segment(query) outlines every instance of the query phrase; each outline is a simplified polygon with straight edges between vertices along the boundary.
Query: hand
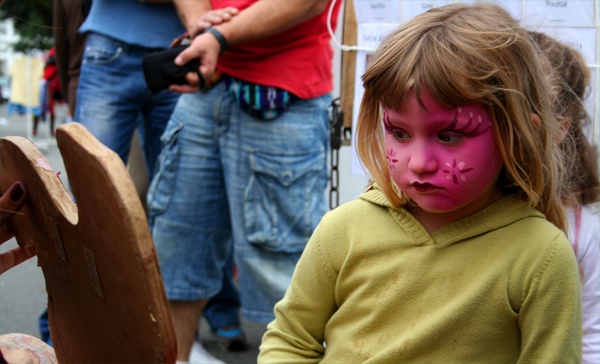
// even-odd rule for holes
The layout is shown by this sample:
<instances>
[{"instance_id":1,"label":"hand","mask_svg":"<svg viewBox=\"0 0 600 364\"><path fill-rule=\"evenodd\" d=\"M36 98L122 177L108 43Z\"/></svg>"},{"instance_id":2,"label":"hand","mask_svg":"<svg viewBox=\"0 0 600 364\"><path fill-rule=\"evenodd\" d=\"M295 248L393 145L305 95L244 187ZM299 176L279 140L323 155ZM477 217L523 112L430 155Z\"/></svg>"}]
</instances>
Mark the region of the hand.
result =
<instances>
[{"instance_id":1,"label":"hand","mask_svg":"<svg viewBox=\"0 0 600 364\"><path fill-rule=\"evenodd\" d=\"M35 337L25 334L4 334L0 336L0 350L6 362L11 363L43 363L54 364L58 363L56 357L54 349L46 343Z\"/></svg>"},{"instance_id":2,"label":"hand","mask_svg":"<svg viewBox=\"0 0 600 364\"><path fill-rule=\"evenodd\" d=\"M21 182L15 182L7 192L0 197L0 245L15 236L10 227L10 221L14 215L19 213L26 201L27 193L24 186ZM36 255L34 248L16 248L0 254L0 274Z\"/></svg>"},{"instance_id":3,"label":"hand","mask_svg":"<svg viewBox=\"0 0 600 364\"><path fill-rule=\"evenodd\" d=\"M216 69L216 66L221 47L219 43L213 35L209 33L204 33L194 38L189 47L182 51L175 59L175 64L179 65L183 65L196 58L200 58L200 65L199 70L205 80L210 79ZM200 81L196 72L188 72L186 78L188 84L178 85L173 85L169 86L169 90L175 92L184 93L197 92L201 87Z\"/></svg>"},{"instance_id":4,"label":"hand","mask_svg":"<svg viewBox=\"0 0 600 364\"><path fill-rule=\"evenodd\" d=\"M202 34L206 29L212 26L222 24L229 21L236 15L239 13L239 9L232 7L226 7L226 8L211 10L204 13L196 22L192 27L189 33L193 40L197 35Z\"/></svg>"}]
</instances>

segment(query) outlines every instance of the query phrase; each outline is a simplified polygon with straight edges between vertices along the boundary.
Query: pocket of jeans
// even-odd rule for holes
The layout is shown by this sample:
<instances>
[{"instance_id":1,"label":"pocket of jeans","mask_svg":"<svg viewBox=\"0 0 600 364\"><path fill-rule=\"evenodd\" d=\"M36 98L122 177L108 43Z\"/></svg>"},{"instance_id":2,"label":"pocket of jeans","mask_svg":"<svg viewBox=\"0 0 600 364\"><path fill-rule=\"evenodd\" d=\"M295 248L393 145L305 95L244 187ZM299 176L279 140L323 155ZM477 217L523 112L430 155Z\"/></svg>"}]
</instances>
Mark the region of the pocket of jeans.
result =
<instances>
[{"instance_id":1,"label":"pocket of jeans","mask_svg":"<svg viewBox=\"0 0 600 364\"><path fill-rule=\"evenodd\" d=\"M99 65L108 64L117 60L122 52L122 48L117 46L109 46L108 44L104 47L94 44L86 46L85 50L83 54L83 62L87 64L94 64Z\"/></svg>"},{"instance_id":2,"label":"pocket of jeans","mask_svg":"<svg viewBox=\"0 0 600 364\"><path fill-rule=\"evenodd\" d=\"M156 171L148 189L147 201L150 218L162 213L168 208L175 185L175 181L178 167L179 147L177 140L179 133L183 127L183 124L170 122L161 137L162 149L157 162Z\"/></svg>"},{"instance_id":3,"label":"pocket of jeans","mask_svg":"<svg viewBox=\"0 0 600 364\"><path fill-rule=\"evenodd\" d=\"M319 207L323 205L324 193L322 197L313 192L320 189L324 192L326 181L326 167L325 152L312 152L308 153L288 155L260 153L255 153L250 156L250 164L252 171L252 175L244 197L244 208L246 236L249 243L260 246L268 250L280 252L301 252L315 227L324 210Z\"/></svg>"}]
</instances>

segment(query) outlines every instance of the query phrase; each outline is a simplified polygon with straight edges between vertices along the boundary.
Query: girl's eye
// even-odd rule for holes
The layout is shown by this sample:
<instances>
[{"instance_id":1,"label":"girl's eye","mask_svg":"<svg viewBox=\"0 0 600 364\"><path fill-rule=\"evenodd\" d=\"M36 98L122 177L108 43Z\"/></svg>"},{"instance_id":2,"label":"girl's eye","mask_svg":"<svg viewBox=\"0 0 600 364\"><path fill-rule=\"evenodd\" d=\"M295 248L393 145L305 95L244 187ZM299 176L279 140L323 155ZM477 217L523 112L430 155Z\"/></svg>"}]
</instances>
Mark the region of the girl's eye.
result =
<instances>
[{"instance_id":1,"label":"girl's eye","mask_svg":"<svg viewBox=\"0 0 600 364\"><path fill-rule=\"evenodd\" d=\"M384 117L383 124L384 122L384 128L386 132L387 133L393 135L396 139L401 140L407 139L410 137L406 131L391 124L388 118Z\"/></svg>"},{"instance_id":2,"label":"girl's eye","mask_svg":"<svg viewBox=\"0 0 600 364\"><path fill-rule=\"evenodd\" d=\"M445 132L440 132L438 135L438 139L442 142L446 144L457 144L463 141L465 137L464 135L459 133L447 131L443 131Z\"/></svg>"},{"instance_id":3,"label":"girl's eye","mask_svg":"<svg viewBox=\"0 0 600 364\"><path fill-rule=\"evenodd\" d=\"M410 139L410 135L403 129L395 128L390 129L386 128L386 132L393 135L395 139L400 140L405 140Z\"/></svg>"}]
</instances>

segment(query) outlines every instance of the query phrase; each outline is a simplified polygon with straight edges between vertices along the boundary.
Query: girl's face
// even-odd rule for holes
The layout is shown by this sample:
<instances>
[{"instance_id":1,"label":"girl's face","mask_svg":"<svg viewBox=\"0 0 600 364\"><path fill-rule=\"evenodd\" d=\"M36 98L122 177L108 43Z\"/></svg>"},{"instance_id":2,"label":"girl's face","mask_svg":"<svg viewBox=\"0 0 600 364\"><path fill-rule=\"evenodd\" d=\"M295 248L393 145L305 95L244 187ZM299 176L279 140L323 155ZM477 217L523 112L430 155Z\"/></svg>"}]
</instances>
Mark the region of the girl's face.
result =
<instances>
[{"instance_id":1,"label":"girl's face","mask_svg":"<svg viewBox=\"0 0 600 364\"><path fill-rule=\"evenodd\" d=\"M476 103L450 109L438 104L428 92L423 92L422 99L426 110L422 110L415 95L409 97L399 112L384 108L385 142L388 164L392 178L400 189L413 200L416 206L408 208L418 220L442 221L437 228L478 211L498 199L502 194L496 183L503 165L501 154L494 136L490 117L485 106Z\"/></svg>"}]
</instances>

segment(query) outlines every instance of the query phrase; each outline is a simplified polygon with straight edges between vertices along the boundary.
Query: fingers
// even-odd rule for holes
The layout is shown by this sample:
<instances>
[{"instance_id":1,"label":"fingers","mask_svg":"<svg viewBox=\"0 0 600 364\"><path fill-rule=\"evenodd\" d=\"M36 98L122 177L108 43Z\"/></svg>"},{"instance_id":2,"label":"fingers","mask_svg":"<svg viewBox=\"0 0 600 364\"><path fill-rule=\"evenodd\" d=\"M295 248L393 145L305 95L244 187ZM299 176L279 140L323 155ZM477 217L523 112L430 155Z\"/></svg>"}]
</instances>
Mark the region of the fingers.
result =
<instances>
[{"instance_id":1,"label":"fingers","mask_svg":"<svg viewBox=\"0 0 600 364\"><path fill-rule=\"evenodd\" d=\"M192 39L201 34L208 28L212 26L212 23L199 19L193 27L189 32Z\"/></svg>"},{"instance_id":2,"label":"fingers","mask_svg":"<svg viewBox=\"0 0 600 364\"><path fill-rule=\"evenodd\" d=\"M0 209L3 209L0 212L0 223L5 218L12 214L9 213L10 211L17 212L21 209L25 202L26 195L26 191L24 186L21 182L17 181L0 197Z\"/></svg>"},{"instance_id":3,"label":"fingers","mask_svg":"<svg viewBox=\"0 0 600 364\"><path fill-rule=\"evenodd\" d=\"M53 348L37 338L26 334L13 334L4 334L0 336L0 350L5 360L1 362L8 363L57 363L55 352Z\"/></svg>"},{"instance_id":4,"label":"fingers","mask_svg":"<svg viewBox=\"0 0 600 364\"><path fill-rule=\"evenodd\" d=\"M184 93L192 93L197 91L201 89L205 86L205 81L200 79L199 75L194 72L188 72L186 75L187 84L174 84L169 86L169 90L173 92ZM199 69L201 71L202 69L202 65Z\"/></svg>"},{"instance_id":5,"label":"fingers","mask_svg":"<svg viewBox=\"0 0 600 364\"><path fill-rule=\"evenodd\" d=\"M25 203L27 194L24 185L20 182L15 182L0 198L0 244L1 244L14 236L13 232L11 231L8 223L16 213L17 215Z\"/></svg>"},{"instance_id":6,"label":"fingers","mask_svg":"<svg viewBox=\"0 0 600 364\"><path fill-rule=\"evenodd\" d=\"M195 38L189 47L182 51L175 59L175 64L180 66L185 64L194 59L200 59L200 64L199 71L205 80L210 78L215 71L220 50L220 44L212 34L207 33ZM196 72L189 72L186 76L189 85L172 85L169 89L176 92L192 92L196 91L203 86Z\"/></svg>"},{"instance_id":7,"label":"fingers","mask_svg":"<svg viewBox=\"0 0 600 364\"><path fill-rule=\"evenodd\" d=\"M200 88L200 84L198 75L194 72L188 72L186 75L187 84L173 84L169 86L169 90L173 92L184 93L190 93L198 91ZM189 47L180 53L175 60L175 64L179 65L183 65L195 58L199 58L199 56L196 56L197 53Z\"/></svg>"},{"instance_id":8,"label":"fingers","mask_svg":"<svg viewBox=\"0 0 600 364\"><path fill-rule=\"evenodd\" d=\"M190 33L193 38L201 34L208 28L214 25L222 24L231 20L235 16L239 13L239 9L232 7L225 7L227 8L212 10L204 13L196 23Z\"/></svg>"},{"instance_id":9,"label":"fingers","mask_svg":"<svg viewBox=\"0 0 600 364\"><path fill-rule=\"evenodd\" d=\"M189 93L198 91L200 88L199 81L198 77L195 72L188 72L186 75L186 80L189 84L178 85L174 84L169 86L169 90L173 92L184 93ZM195 58L200 58L201 52L198 52L190 46L183 51L177 56L175 60L175 64L179 65L183 65Z\"/></svg>"},{"instance_id":10,"label":"fingers","mask_svg":"<svg viewBox=\"0 0 600 364\"><path fill-rule=\"evenodd\" d=\"M175 59L174 63L179 66L181 66L187 63L191 60L195 58L199 58L200 55L197 55L196 51L190 46L179 53Z\"/></svg>"},{"instance_id":11,"label":"fingers","mask_svg":"<svg viewBox=\"0 0 600 364\"><path fill-rule=\"evenodd\" d=\"M36 251L32 248L16 248L9 251L0 254L0 274L1 274L27 260L36 255Z\"/></svg>"},{"instance_id":12,"label":"fingers","mask_svg":"<svg viewBox=\"0 0 600 364\"><path fill-rule=\"evenodd\" d=\"M230 20L239 13L238 9L231 7L226 7L228 8L219 9L207 12L201 19L202 21L210 23L211 25L215 25L224 23Z\"/></svg>"},{"instance_id":13,"label":"fingers","mask_svg":"<svg viewBox=\"0 0 600 364\"><path fill-rule=\"evenodd\" d=\"M170 85L169 87L169 91L173 92L182 93L193 93L199 90L200 89L198 85L189 85L185 84L183 85Z\"/></svg>"},{"instance_id":14,"label":"fingers","mask_svg":"<svg viewBox=\"0 0 600 364\"><path fill-rule=\"evenodd\" d=\"M14 235L10 228L9 222L15 214L19 213L26 201L27 193L23 183L16 181L0 198L0 244L4 243ZM34 256L36 253L33 248L16 248L0 254L0 274Z\"/></svg>"}]
</instances>

